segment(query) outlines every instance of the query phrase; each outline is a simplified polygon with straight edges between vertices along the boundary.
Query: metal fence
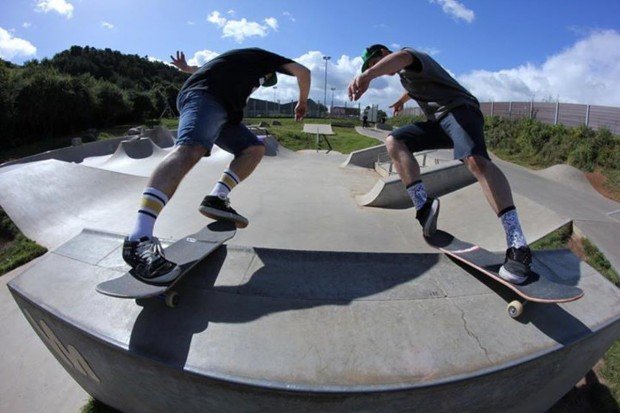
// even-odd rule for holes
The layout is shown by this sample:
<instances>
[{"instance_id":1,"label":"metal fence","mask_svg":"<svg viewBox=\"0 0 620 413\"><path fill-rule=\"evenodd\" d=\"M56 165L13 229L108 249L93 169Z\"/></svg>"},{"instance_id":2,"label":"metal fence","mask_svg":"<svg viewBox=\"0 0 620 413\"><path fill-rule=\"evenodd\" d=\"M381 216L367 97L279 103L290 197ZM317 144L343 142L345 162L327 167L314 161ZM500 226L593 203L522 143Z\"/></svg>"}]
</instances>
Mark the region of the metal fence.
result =
<instances>
[{"instance_id":1,"label":"metal fence","mask_svg":"<svg viewBox=\"0 0 620 413\"><path fill-rule=\"evenodd\" d=\"M620 107L614 107L578 104L554 102L482 102L480 105L482 113L486 116L498 116L503 118L516 119L526 118L535 119L547 124L561 124L572 127L581 125L585 125L594 129L605 127L615 134L620 134ZM404 109L403 114L410 115L424 115L419 107Z\"/></svg>"}]
</instances>

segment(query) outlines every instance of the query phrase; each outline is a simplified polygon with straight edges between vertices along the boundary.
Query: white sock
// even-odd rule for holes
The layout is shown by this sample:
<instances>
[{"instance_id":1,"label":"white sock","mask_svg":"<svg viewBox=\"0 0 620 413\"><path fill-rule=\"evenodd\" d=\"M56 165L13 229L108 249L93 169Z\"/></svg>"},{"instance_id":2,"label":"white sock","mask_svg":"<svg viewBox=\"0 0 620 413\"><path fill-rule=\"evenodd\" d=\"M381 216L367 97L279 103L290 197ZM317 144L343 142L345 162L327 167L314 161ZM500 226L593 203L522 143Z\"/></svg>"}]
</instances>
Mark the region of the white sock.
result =
<instances>
[{"instance_id":1,"label":"white sock","mask_svg":"<svg viewBox=\"0 0 620 413\"><path fill-rule=\"evenodd\" d=\"M143 237L152 238L156 220L159 214L169 200L167 195L155 188L149 187L144 190L139 211L134 228L129 237L129 241L136 241Z\"/></svg>"},{"instance_id":2,"label":"white sock","mask_svg":"<svg viewBox=\"0 0 620 413\"><path fill-rule=\"evenodd\" d=\"M502 224L506 234L506 240L508 248L514 247L518 248L523 246L527 246L527 242L521 228L516 208L513 206L502 210L499 215Z\"/></svg>"},{"instance_id":3,"label":"white sock","mask_svg":"<svg viewBox=\"0 0 620 413\"><path fill-rule=\"evenodd\" d=\"M411 199L415 206L416 210L420 210L423 207L427 200L427 195L424 184L420 179L407 187L406 189Z\"/></svg>"},{"instance_id":4,"label":"white sock","mask_svg":"<svg viewBox=\"0 0 620 413\"><path fill-rule=\"evenodd\" d=\"M226 198L230 192L240 181L239 177L230 169L226 169L223 173L220 179L216 184L210 194L210 195L214 196L218 196L222 198Z\"/></svg>"}]
</instances>

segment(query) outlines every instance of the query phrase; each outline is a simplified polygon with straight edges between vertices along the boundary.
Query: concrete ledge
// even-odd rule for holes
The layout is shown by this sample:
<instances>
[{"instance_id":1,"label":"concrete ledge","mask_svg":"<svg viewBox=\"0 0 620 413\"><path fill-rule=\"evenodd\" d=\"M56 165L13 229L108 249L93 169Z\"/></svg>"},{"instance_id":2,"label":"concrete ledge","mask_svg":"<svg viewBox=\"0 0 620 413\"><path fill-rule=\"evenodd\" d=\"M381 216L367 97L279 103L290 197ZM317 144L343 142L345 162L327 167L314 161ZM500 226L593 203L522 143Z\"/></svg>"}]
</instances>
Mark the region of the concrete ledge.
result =
<instances>
[{"instance_id":1,"label":"concrete ledge","mask_svg":"<svg viewBox=\"0 0 620 413\"><path fill-rule=\"evenodd\" d=\"M26 319L55 358L90 395L123 412L220 412L362 412L426 411L432 405L434 411L546 411L590 369L620 334L619 290L566 250L539 252L535 264L555 269L562 282L583 288L587 295L575 302L561 305L530 304L521 323L509 318L504 311L511 294L494 289L441 254L411 254L308 251L223 246L189 273L178 288L182 303L171 310L155 299L138 301L110 298L94 292L95 284L125 272L120 252L123 236L88 230L43 257L7 285Z\"/></svg>"},{"instance_id":2,"label":"concrete ledge","mask_svg":"<svg viewBox=\"0 0 620 413\"><path fill-rule=\"evenodd\" d=\"M379 155L382 154L387 154L386 146L383 144L376 146L356 151L351 152L345 162L341 164L341 167L356 166L366 168L373 169Z\"/></svg>"},{"instance_id":3,"label":"concrete ledge","mask_svg":"<svg viewBox=\"0 0 620 413\"><path fill-rule=\"evenodd\" d=\"M458 190L477 181L461 161L450 161L435 167L430 167L422 171L421 177L426 187L428 194L432 196L440 196ZM356 197L357 205L371 207L401 209L409 208L413 206L402 182L398 176L394 176L384 180L382 179L378 180L376 184L368 193Z\"/></svg>"}]
</instances>

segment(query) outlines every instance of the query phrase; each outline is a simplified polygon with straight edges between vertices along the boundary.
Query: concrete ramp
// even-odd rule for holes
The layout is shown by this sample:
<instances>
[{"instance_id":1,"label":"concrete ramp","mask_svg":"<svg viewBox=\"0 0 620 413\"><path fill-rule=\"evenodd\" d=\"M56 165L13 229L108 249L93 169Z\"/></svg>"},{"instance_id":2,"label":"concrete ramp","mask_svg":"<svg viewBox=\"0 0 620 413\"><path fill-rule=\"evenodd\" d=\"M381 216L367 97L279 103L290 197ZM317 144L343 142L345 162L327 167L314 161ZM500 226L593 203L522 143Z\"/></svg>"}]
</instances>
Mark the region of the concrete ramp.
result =
<instances>
[{"instance_id":1,"label":"concrete ramp","mask_svg":"<svg viewBox=\"0 0 620 413\"><path fill-rule=\"evenodd\" d=\"M432 411L545 411L580 379L620 334L620 291L567 251L539 253L535 265L547 265L561 274L561 281L584 289L587 295L577 302L559 305L529 304L521 323L508 317L505 307L511 295L453 263L442 254L408 254L302 251L226 245L198 265L179 285L180 305L172 310L156 299L137 301L107 297L95 292L96 284L120 275L127 269L121 259L122 235L86 230L37 262L8 285L25 318L66 371L92 396L123 412L195 412L199 411L262 412L424 411L433 406Z\"/></svg>"},{"instance_id":2,"label":"concrete ramp","mask_svg":"<svg viewBox=\"0 0 620 413\"><path fill-rule=\"evenodd\" d=\"M125 140L120 143L116 150L108 161L110 162L122 160L126 160L127 158L134 159L141 159L153 156L158 157L166 153L163 149L158 146L149 138L137 138L135 139Z\"/></svg>"},{"instance_id":3,"label":"concrete ramp","mask_svg":"<svg viewBox=\"0 0 620 413\"><path fill-rule=\"evenodd\" d=\"M452 161L434 167L430 167L422 169L421 178L424 183L429 195L434 196L441 196L453 192L476 182L475 178L460 161ZM356 197L357 204L362 206L382 208L403 209L412 207L413 205L409 196L402 182L398 176L392 176L385 179L379 179L375 185L368 193Z\"/></svg>"}]
</instances>

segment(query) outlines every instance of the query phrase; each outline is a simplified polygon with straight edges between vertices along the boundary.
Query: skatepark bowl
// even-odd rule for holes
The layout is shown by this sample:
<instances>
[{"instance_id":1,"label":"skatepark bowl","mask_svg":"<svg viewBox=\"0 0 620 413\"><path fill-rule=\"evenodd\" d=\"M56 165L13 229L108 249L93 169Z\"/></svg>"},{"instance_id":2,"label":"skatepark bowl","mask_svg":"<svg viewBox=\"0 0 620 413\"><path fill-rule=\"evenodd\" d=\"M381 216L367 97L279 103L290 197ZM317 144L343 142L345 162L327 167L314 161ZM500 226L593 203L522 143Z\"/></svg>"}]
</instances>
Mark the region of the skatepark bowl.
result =
<instances>
[{"instance_id":1,"label":"skatepark bowl","mask_svg":"<svg viewBox=\"0 0 620 413\"><path fill-rule=\"evenodd\" d=\"M0 205L24 233L51 251L20 270L7 285L22 314L4 318L2 323L29 323L56 360L89 395L123 412L356 412L465 411L541 412L547 410L586 374L620 335L620 294L617 288L566 249L535 253L535 266L545 266L558 275L555 281L580 287L586 294L578 301L561 304L529 303L520 319L509 318L504 307L513 297L510 292L425 244L401 183L379 175L373 167L382 145L346 156L335 152L289 151L267 136L270 152L252 176L231 193L232 205L250 219L250 225L197 265L178 285L179 305L170 309L159 299L118 299L97 293L94 286L128 271L120 255L123 238L132 226L139 198L151 171L172 146L174 136L162 129L146 137L109 144L107 148L77 147L0 167ZM495 252L504 249L503 232L478 187L457 162L430 163L423 171L432 193L443 194L439 227ZM197 206L231 160L231 155L215 147L188 175L159 218L155 230L166 246L211 222L198 213ZM595 220L599 210L576 211L573 216L552 196L560 182L500 163L512 182L524 229L532 242L573 219ZM42 383L35 376L26 389L0 385L3 411L20 411L20 391L41 392ZM3 383L27 370L36 372L44 367L30 364L27 358L14 354L1 369ZM617 225L606 212L620 209L616 203L599 200L602 217ZM35 345L12 335L7 339L23 348Z\"/></svg>"}]
</instances>

